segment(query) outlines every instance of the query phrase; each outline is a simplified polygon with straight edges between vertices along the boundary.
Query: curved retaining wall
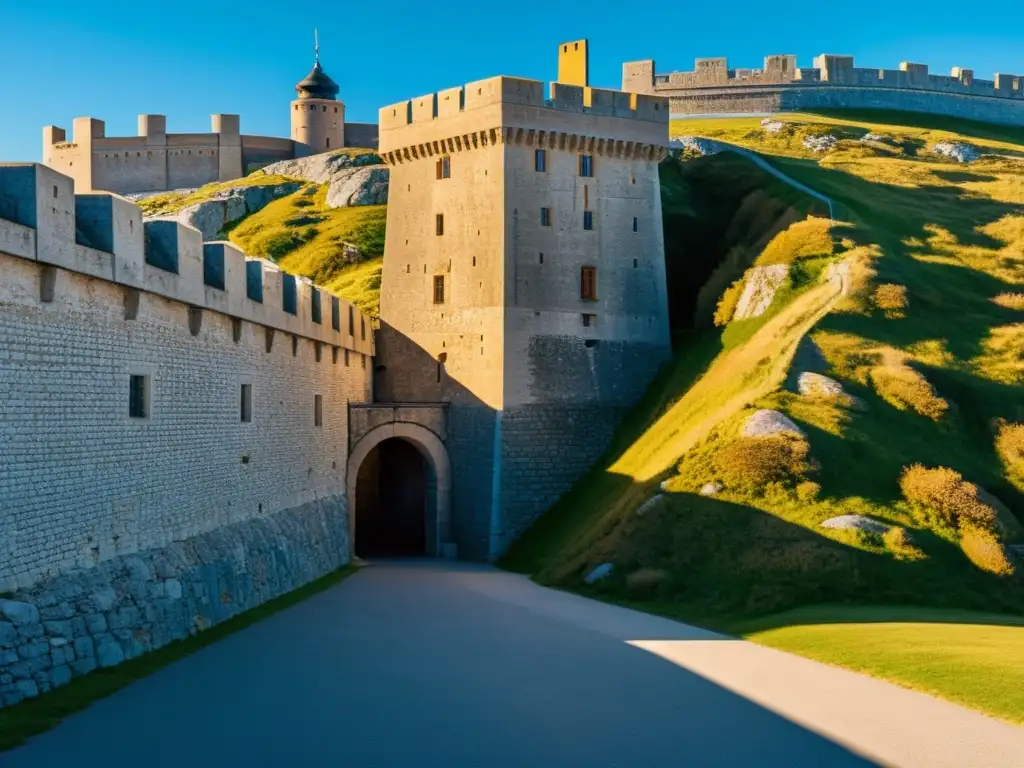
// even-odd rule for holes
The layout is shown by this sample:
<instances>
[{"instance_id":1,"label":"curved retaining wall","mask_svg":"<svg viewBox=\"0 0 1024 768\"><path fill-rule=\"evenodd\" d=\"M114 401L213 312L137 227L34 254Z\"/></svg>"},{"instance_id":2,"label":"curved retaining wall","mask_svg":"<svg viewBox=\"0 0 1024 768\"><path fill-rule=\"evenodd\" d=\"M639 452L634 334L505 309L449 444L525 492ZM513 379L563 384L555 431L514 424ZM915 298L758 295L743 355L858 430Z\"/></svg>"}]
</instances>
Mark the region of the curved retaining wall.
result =
<instances>
[{"instance_id":1,"label":"curved retaining wall","mask_svg":"<svg viewBox=\"0 0 1024 768\"><path fill-rule=\"evenodd\" d=\"M98 668L110 667L196 633L301 586L349 562L347 504L343 495L312 502L262 519L249 520L161 547L115 558L90 568L71 571L0 600L0 706L8 706L63 685Z\"/></svg>"}]
</instances>

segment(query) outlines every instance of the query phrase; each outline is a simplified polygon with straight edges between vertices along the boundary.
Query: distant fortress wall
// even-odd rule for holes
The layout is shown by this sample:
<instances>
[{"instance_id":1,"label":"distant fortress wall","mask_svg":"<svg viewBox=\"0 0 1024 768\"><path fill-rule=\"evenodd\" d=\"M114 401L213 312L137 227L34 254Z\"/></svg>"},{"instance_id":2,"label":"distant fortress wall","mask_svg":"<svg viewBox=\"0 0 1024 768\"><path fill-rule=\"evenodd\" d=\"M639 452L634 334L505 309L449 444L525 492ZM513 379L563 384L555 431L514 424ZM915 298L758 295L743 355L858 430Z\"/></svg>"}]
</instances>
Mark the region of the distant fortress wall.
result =
<instances>
[{"instance_id":1,"label":"distant fortress wall","mask_svg":"<svg viewBox=\"0 0 1024 768\"><path fill-rule=\"evenodd\" d=\"M166 117L162 115L140 115L138 119L138 135L133 137L106 137L104 121L87 116L74 119L72 140L68 141L66 131L56 125L43 128L43 163L74 180L78 192L103 191L126 194L196 187L213 182L237 179L258 168L273 162L311 154L311 149L291 139L240 134L239 115L216 114L211 116L211 133L170 134L166 132ZM377 126L372 124L350 123L345 125L346 145L373 148L377 146Z\"/></svg>"},{"instance_id":2,"label":"distant fortress wall","mask_svg":"<svg viewBox=\"0 0 1024 768\"><path fill-rule=\"evenodd\" d=\"M653 59L623 64L623 90L669 97L671 112L676 115L696 115L758 113L810 110L818 108L856 108L905 110L968 118L1003 124L1024 126L1024 76L996 73L993 80L975 79L973 70L954 66L949 76L930 74L926 64L902 62L897 70L854 67L854 57L823 54L814 59L812 68L799 68L793 55L766 56L763 69L729 69L726 58L696 59L694 71L657 74Z\"/></svg>"}]
</instances>

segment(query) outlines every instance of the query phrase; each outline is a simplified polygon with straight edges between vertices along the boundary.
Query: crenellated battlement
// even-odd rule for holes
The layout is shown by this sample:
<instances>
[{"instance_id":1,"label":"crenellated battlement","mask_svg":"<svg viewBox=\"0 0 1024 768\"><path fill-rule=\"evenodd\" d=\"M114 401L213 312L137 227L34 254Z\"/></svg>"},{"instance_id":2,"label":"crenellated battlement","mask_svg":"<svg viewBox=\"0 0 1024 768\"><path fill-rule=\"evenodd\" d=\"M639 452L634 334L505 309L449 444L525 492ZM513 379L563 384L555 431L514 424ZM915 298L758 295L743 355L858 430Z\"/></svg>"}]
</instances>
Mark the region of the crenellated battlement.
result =
<instances>
[{"instance_id":1,"label":"crenellated battlement","mask_svg":"<svg viewBox=\"0 0 1024 768\"><path fill-rule=\"evenodd\" d=\"M585 146L622 155L627 145L629 154L652 159L668 143L669 101L661 96L640 94L552 82L547 98L544 94L544 82L526 79L500 76L421 96L382 108L379 114L381 156L389 163L527 139L538 146L582 151Z\"/></svg>"},{"instance_id":2,"label":"crenellated battlement","mask_svg":"<svg viewBox=\"0 0 1024 768\"><path fill-rule=\"evenodd\" d=\"M979 100L999 100L977 107L979 119L1024 125L1024 76L996 72L992 80L977 79L973 70L954 66L949 75L931 74L927 64L904 61L895 69L857 67L853 56L822 54L813 59L812 67L799 68L794 55L766 56L762 68L731 69L726 58L697 59L693 70L657 74L653 59L623 64L623 90L670 97L672 113L689 114L770 111L813 106L856 107L869 106L971 116L971 103L978 105Z\"/></svg>"},{"instance_id":3,"label":"crenellated battlement","mask_svg":"<svg viewBox=\"0 0 1024 768\"><path fill-rule=\"evenodd\" d=\"M0 253L38 262L51 277L42 280L42 301L52 300L55 270L59 268L124 286L125 318L130 319L140 291L189 305L189 328L194 336L201 332L203 311L215 312L266 327L268 351L276 330L321 343L373 355L373 334L364 330L371 321L349 303L304 278L284 273L273 262L249 257L229 242L204 243L198 230L171 220L144 221L140 207L109 192L74 195L74 180L39 163L0 164Z\"/></svg>"}]
</instances>

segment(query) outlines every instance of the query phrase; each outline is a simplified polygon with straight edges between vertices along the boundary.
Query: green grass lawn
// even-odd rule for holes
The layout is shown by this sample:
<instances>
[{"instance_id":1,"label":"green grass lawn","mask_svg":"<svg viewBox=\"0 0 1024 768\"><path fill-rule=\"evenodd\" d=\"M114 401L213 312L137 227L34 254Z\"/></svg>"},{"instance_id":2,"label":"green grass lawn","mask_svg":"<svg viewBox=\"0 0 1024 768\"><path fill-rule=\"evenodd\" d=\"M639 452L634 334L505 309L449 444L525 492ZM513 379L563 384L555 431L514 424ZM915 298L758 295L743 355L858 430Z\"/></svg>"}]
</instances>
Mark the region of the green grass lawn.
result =
<instances>
[{"instance_id":1,"label":"green grass lawn","mask_svg":"<svg viewBox=\"0 0 1024 768\"><path fill-rule=\"evenodd\" d=\"M903 686L929 693L1015 723L1024 724L1024 617L962 611L882 606L819 606L802 608L739 625L733 630L748 640L895 682Z\"/></svg>"},{"instance_id":2,"label":"green grass lawn","mask_svg":"<svg viewBox=\"0 0 1024 768\"><path fill-rule=\"evenodd\" d=\"M220 640L339 583L357 570L355 566L347 566L188 638L173 643L113 667L98 669L59 688L11 707L0 709L0 753L18 746L31 737L55 727L65 718L114 693L120 689Z\"/></svg>"}]
</instances>

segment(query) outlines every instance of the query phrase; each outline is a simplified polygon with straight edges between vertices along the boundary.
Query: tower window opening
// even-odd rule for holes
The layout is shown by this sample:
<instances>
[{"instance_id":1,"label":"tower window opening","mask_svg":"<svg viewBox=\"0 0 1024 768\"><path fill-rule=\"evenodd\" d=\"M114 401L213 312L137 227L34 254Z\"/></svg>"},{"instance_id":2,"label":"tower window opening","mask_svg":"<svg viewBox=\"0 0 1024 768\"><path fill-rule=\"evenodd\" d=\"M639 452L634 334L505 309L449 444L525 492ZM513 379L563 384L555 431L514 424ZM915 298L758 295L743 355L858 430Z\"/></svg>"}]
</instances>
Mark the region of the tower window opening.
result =
<instances>
[{"instance_id":1,"label":"tower window opening","mask_svg":"<svg viewBox=\"0 0 1024 768\"><path fill-rule=\"evenodd\" d=\"M632 227L632 231L637 233L638 229L638 217L633 216Z\"/></svg>"},{"instance_id":2,"label":"tower window opening","mask_svg":"<svg viewBox=\"0 0 1024 768\"><path fill-rule=\"evenodd\" d=\"M540 210L540 220L541 226L547 227L551 226L551 207L542 207Z\"/></svg>"},{"instance_id":3,"label":"tower window opening","mask_svg":"<svg viewBox=\"0 0 1024 768\"><path fill-rule=\"evenodd\" d=\"M535 171L540 172L546 172L546 149L535 149Z\"/></svg>"},{"instance_id":4,"label":"tower window opening","mask_svg":"<svg viewBox=\"0 0 1024 768\"><path fill-rule=\"evenodd\" d=\"M583 213L583 230L593 230L593 218L592 211L586 210Z\"/></svg>"},{"instance_id":5,"label":"tower window opening","mask_svg":"<svg viewBox=\"0 0 1024 768\"><path fill-rule=\"evenodd\" d=\"M450 178L451 173L450 166L450 156L445 156L438 159L436 165L436 179L445 179Z\"/></svg>"},{"instance_id":6,"label":"tower window opening","mask_svg":"<svg viewBox=\"0 0 1024 768\"><path fill-rule=\"evenodd\" d=\"M579 162L579 176L584 177L593 177L593 159L592 155L580 155Z\"/></svg>"},{"instance_id":7,"label":"tower window opening","mask_svg":"<svg viewBox=\"0 0 1024 768\"><path fill-rule=\"evenodd\" d=\"M444 233L444 218L443 214L439 213L435 215L435 234L438 236L442 236Z\"/></svg>"},{"instance_id":8,"label":"tower window opening","mask_svg":"<svg viewBox=\"0 0 1024 768\"><path fill-rule=\"evenodd\" d=\"M326 138L326 148L330 148L330 137Z\"/></svg>"},{"instance_id":9,"label":"tower window opening","mask_svg":"<svg viewBox=\"0 0 1024 768\"><path fill-rule=\"evenodd\" d=\"M584 300L593 301L597 301L597 271L596 267L588 266L581 267L581 298Z\"/></svg>"},{"instance_id":10,"label":"tower window opening","mask_svg":"<svg viewBox=\"0 0 1024 768\"><path fill-rule=\"evenodd\" d=\"M434 304L443 304L445 301L445 294L444 275L436 275L433 280L433 298Z\"/></svg>"}]
</instances>

